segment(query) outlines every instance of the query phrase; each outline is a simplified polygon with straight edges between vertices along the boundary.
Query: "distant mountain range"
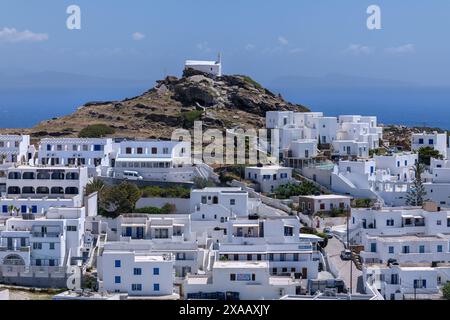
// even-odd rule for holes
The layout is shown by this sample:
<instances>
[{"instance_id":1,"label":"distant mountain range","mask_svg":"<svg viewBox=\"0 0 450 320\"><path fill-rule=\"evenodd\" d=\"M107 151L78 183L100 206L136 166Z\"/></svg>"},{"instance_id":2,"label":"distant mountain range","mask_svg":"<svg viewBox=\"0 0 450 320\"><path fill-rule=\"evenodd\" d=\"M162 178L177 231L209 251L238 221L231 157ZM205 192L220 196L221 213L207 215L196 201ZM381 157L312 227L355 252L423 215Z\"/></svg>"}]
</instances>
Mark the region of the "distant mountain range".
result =
<instances>
[{"instance_id":1,"label":"distant mountain range","mask_svg":"<svg viewBox=\"0 0 450 320\"><path fill-rule=\"evenodd\" d=\"M340 74L329 74L327 75L318 77L306 76L285 76L276 78L268 83L266 84L269 88L285 90L303 88L323 88L358 87L362 88L377 87L382 87L386 88L391 87L402 87L419 86L420 84L413 82L408 82L384 79L380 79L367 77L363 77Z\"/></svg>"}]
</instances>

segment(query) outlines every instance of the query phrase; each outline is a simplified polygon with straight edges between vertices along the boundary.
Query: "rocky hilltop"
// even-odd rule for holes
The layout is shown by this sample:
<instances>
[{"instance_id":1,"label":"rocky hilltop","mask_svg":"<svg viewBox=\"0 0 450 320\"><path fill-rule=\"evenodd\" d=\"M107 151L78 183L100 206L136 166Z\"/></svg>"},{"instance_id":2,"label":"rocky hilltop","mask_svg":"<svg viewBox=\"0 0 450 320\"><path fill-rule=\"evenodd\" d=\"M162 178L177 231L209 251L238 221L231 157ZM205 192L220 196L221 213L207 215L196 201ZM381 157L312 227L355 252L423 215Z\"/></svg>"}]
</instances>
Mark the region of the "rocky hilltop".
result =
<instances>
[{"instance_id":1,"label":"rocky hilltop","mask_svg":"<svg viewBox=\"0 0 450 320\"><path fill-rule=\"evenodd\" d=\"M79 108L73 114L41 122L36 126L26 131L36 138L49 137L77 137L80 131L90 125L103 124L112 128L114 132L110 136L124 137L157 138L165 139L170 138L173 129L182 127L187 129L191 129L195 120L203 120L205 128L231 128L235 127L248 128L262 128L266 122L264 118L267 111L280 110L309 111L305 106L286 102L282 97L271 92L249 77L240 75L227 75L216 77L192 69L184 70L182 78L169 76L163 80L157 81L156 86L139 96L119 101L95 102L87 103Z\"/></svg>"}]
</instances>

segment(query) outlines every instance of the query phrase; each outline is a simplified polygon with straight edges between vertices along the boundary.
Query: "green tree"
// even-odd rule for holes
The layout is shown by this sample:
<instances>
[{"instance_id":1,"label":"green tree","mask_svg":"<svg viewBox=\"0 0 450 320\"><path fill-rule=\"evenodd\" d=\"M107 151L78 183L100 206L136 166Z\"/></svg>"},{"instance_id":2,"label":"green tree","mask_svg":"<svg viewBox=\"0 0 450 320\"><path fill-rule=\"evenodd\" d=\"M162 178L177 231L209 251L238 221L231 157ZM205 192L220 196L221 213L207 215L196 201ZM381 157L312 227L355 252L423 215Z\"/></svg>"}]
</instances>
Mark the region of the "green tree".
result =
<instances>
[{"instance_id":1,"label":"green tree","mask_svg":"<svg viewBox=\"0 0 450 320\"><path fill-rule=\"evenodd\" d=\"M418 162L417 162L414 168L414 172L415 176L413 183L410 188L410 189L407 194L406 204L412 206L422 206L426 196L426 191L423 184L422 179L421 177L424 171L424 167L425 167L422 163Z\"/></svg>"},{"instance_id":2,"label":"green tree","mask_svg":"<svg viewBox=\"0 0 450 320\"><path fill-rule=\"evenodd\" d=\"M443 298L447 300L450 300L450 282L448 282L443 286L442 290L443 294Z\"/></svg>"},{"instance_id":3,"label":"green tree","mask_svg":"<svg viewBox=\"0 0 450 320\"><path fill-rule=\"evenodd\" d=\"M193 179L194 187L198 189L202 189L208 187L215 187L215 183L211 180L209 179L205 179L200 177L196 177Z\"/></svg>"},{"instance_id":4,"label":"green tree","mask_svg":"<svg viewBox=\"0 0 450 320\"><path fill-rule=\"evenodd\" d=\"M436 150L431 147L421 147L418 152L418 156L419 162L424 164L426 165L430 165L431 161L431 158L439 159L443 159L443 155L440 154L438 150Z\"/></svg>"},{"instance_id":5,"label":"green tree","mask_svg":"<svg viewBox=\"0 0 450 320\"><path fill-rule=\"evenodd\" d=\"M130 213L134 211L136 203L142 196L142 192L135 184L127 182L122 182L121 184L113 187L106 188L102 195L102 207L110 213L116 216L125 213Z\"/></svg>"},{"instance_id":6,"label":"green tree","mask_svg":"<svg viewBox=\"0 0 450 320\"><path fill-rule=\"evenodd\" d=\"M278 187L274 192L277 198L284 199L290 198L291 196L306 195L313 195L319 192L320 192L319 188L311 182L307 181L305 181L299 184L293 184L291 183Z\"/></svg>"}]
</instances>

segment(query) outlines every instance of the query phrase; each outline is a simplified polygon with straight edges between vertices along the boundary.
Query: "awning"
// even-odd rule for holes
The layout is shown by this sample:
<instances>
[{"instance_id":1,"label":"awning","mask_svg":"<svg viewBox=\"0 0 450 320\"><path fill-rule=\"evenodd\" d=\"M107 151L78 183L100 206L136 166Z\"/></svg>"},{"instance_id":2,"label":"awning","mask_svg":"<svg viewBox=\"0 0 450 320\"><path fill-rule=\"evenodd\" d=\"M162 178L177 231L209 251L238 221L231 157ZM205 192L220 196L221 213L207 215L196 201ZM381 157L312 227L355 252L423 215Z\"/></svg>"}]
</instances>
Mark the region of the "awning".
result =
<instances>
[{"instance_id":1,"label":"awning","mask_svg":"<svg viewBox=\"0 0 450 320\"><path fill-rule=\"evenodd\" d=\"M234 227L259 227L259 224L233 224Z\"/></svg>"},{"instance_id":2,"label":"awning","mask_svg":"<svg viewBox=\"0 0 450 320\"><path fill-rule=\"evenodd\" d=\"M124 227L129 227L140 226L144 226L147 224L145 223L122 223L121 226Z\"/></svg>"},{"instance_id":3,"label":"awning","mask_svg":"<svg viewBox=\"0 0 450 320\"><path fill-rule=\"evenodd\" d=\"M174 159L170 158L116 158L116 162L170 162Z\"/></svg>"}]
</instances>

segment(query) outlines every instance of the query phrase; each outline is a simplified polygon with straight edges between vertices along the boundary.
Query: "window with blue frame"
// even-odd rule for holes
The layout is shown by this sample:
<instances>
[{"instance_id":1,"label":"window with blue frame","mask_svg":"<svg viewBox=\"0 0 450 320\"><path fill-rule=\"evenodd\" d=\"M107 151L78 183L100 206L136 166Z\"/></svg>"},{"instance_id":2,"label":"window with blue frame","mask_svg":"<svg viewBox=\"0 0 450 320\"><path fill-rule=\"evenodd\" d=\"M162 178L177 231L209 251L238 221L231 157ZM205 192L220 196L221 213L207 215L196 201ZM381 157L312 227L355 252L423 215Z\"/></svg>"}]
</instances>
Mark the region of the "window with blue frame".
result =
<instances>
[{"instance_id":1,"label":"window with blue frame","mask_svg":"<svg viewBox=\"0 0 450 320\"><path fill-rule=\"evenodd\" d=\"M408 165L408 161L406 159L404 162L405 167L406 166Z\"/></svg>"},{"instance_id":2,"label":"window with blue frame","mask_svg":"<svg viewBox=\"0 0 450 320\"><path fill-rule=\"evenodd\" d=\"M397 161L397 167L400 167L400 161Z\"/></svg>"},{"instance_id":3,"label":"window with blue frame","mask_svg":"<svg viewBox=\"0 0 450 320\"><path fill-rule=\"evenodd\" d=\"M120 268L121 266L121 260L115 260L115 266L116 268Z\"/></svg>"},{"instance_id":4,"label":"window with blue frame","mask_svg":"<svg viewBox=\"0 0 450 320\"><path fill-rule=\"evenodd\" d=\"M21 213L27 213L27 206L26 205L22 205L21 208Z\"/></svg>"},{"instance_id":5,"label":"window with blue frame","mask_svg":"<svg viewBox=\"0 0 450 320\"><path fill-rule=\"evenodd\" d=\"M37 207L38 206L34 205L30 208L32 209L31 212L33 213L37 213Z\"/></svg>"},{"instance_id":6,"label":"window with blue frame","mask_svg":"<svg viewBox=\"0 0 450 320\"><path fill-rule=\"evenodd\" d=\"M8 211L8 206L7 205L3 205L2 207L2 211L3 213L7 213Z\"/></svg>"},{"instance_id":7,"label":"window with blue frame","mask_svg":"<svg viewBox=\"0 0 450 320\"><path fill-rule=\"evenodd\" d=\"M121 282L121 277L119 276L115 276L115 282L116 284L120 284Z\"/></svg>"},{"instance_id":8,"label":"window with blue frame","mask_svg":"<svg viewBox=\"0 0 450 320\"><path fill-rule=\"evenodd\" d=\"M160 285L158 283L154 283L156 284L153 284L153 290L155 291L159 291L160 289Z\"/></svg>"},{"instance_id":9,"label":"window with blue frame","mask_svg":"<svg viewBox=\"0 0 450 320\"><path fill-rule=\"evenodd\" d=\"M101 151L101 145L94 145L94 151Z\"/></svg>"},{"instance_id":10,"label":"window with blue frame","mask_svg":"<svg viewBox=\"0 0 450 320\"><path fill-rule=\"evenodd\" d=\"M420 245L419 248L419 253L425 253L425 246L424 245Z\"/></svg>"},{"instance_id":11,"label":"window with blue frame","mask_svg":"<svg viewBox=\"0 0 450 320\"><path fill-rule=\"evenodd\" d=\"M442 245L438 245L437 248L437 252L443 252L443 246Z\"/></svg>"},{"instance_id":12,"label":"window with blue frame","mask_svg":"<svg viewBox=\"0 0 450 320\"><path fill-rule=\"evenodd\" d=\"M424 142L423 138L420 138L418 143L421 144L425 143Z\"/></svg>"},{"instance_id":13,"label":"window with blue frame","mask_svg":"<svg viewBox=\"0 0 450 320\"><path fill-rule=\"evenodd\" d=\"M134 275L141 275L142 273L142 269L140 268L134 268L134 272L133 270Z\"/></svg>"},{"instance_id":14,"label":"window with blue frame","mask_svg":"<svg viewBox=\"0 0 450 320\"><path fill-rule=\"evenodd\" d=\"M394 247L393 246L389 246L389 254L394 254Z\"/></svg>"},{"instance_id":15,"label":"window with blue frame","mask_svg":"<svg viewBox=\"0 0 450 320\"><path fill-rule=\"evenodd\" d=\"M429 144L432 145L434 144L434 140L433 139L429 139Z\"/></svg>"},{"instance_id":16,"label":"window with blue frame","mask_svg":"<svg viewBox=\"0 0 450 320\"><path fill-rule=\"evenodd\" d=\"M47 144L47 148L46 146L47 151L51 151L51 145L49 144Z\"/></svg>"},{"instance_id":17,"label":"window with blue frame","mask_svg":"<svg viewBox=\"0 0 450 320\"><path fill-rule=\"evenodd\" d=\"M376 243L371 243L371 252L376 252L377 248Z\"/></svg>"},{"instance_id":18,"label":"window with blue frame","mask_svg":"<svg viewBox=\"0 0 450 320\"><path fill-rule=\"evenodd\" d=\"M159 270L160 272L159 268L153 268L153 275L159 275L160 274Z\"/></svg>"},{"instance_id":19,"label":"window with blue frame","mask_svg":"<svg viewBox=\"0 0 450 320\"><path fill-rule=\"evenodd\" d=\"M142 284L132 284L132 291L142 291Z\"/></svg>"}]
</instances>

